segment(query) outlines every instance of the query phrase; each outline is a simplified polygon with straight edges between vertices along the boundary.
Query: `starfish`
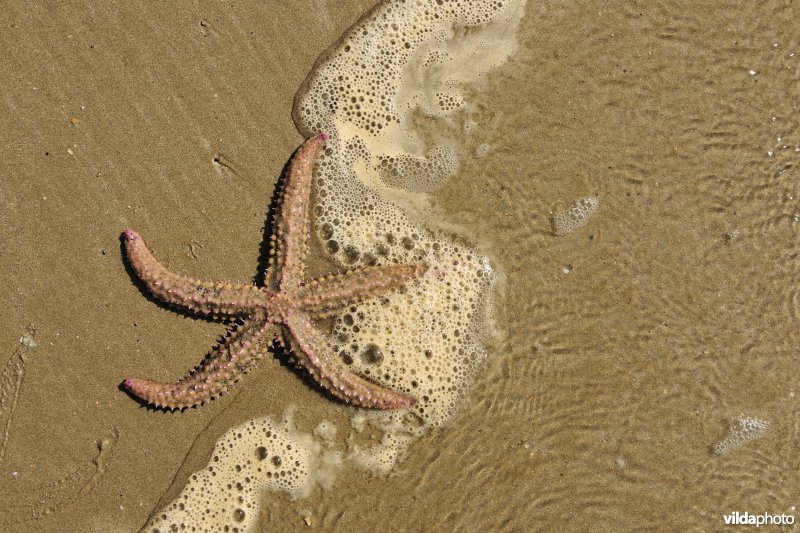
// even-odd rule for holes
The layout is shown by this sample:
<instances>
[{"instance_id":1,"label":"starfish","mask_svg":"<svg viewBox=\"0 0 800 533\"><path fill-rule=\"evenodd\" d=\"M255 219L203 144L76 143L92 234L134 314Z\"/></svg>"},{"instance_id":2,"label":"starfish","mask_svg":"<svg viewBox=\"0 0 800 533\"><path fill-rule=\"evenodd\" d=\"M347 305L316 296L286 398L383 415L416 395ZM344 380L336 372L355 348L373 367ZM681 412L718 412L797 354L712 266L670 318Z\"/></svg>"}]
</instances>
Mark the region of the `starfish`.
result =
<instances>
[{"instance_id":1,"label":"starfish","mask_svg":"<svg viewBox=\"0 0 800 533\"><path fill-rule=\"evenodd\" d=\"M394 265L359 268L310 280L304 278L308 233L308 207L315 156L328 137L322 133L309 139L299 148L291 161L274 222L275 231L271 239L270 259L263 287L235 282L215 282L196 279L169 271L155 259L140 236L132 229L126 229L123 235L126 254L135 273L154 297L176 308L193 314L234 323L223 342L211 351L201 365L186 377L174 383L161 383L135 378L126 379L123 384L132 394L149 404L162 408L179 409L200 405L224 393L261 359L275 341L290 349L295 362L306 369L311 378L336 398L360 407L376 409L396 409L415 404L415 398L385 387L351 370L332 350L314 324L313 320L330 316L346 306L399 289L428 271L425 264Z\"/></svg>"}]
</instances>

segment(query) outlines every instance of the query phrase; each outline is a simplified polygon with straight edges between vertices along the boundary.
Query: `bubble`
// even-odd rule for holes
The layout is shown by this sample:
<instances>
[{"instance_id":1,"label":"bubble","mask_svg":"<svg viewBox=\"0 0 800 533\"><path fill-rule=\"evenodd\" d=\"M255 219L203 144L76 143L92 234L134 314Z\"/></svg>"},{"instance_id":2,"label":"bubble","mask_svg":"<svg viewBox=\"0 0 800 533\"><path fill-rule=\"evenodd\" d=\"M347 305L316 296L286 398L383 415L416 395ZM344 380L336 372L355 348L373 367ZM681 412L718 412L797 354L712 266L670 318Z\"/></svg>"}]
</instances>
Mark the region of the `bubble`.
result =
<instances>
[{"instance_id":1,"label":"bubble","mask_svg":"<svg viewBox=\"0 0 800 533\"><path fill-rule=\"evenodd\" d=\"M378 260L376 256L370 253L367 253L363 255L361 259L364 264L368 266L375 266L378 264Z\"/></svg>"},{"instance_id":2,"label":"bubble","mask_svg":"<svg viewBox=\"0 0 800 533\"><path fill-rule=\"evenodd\" d=\"M344 261L347 264L352 264L359 260L360 254L359 250L354 246L346 246L343 251Z\"/></svg>"},{"instance_id":3,"label":"bubble","mask_svg":"<svg viewBox=\"0 0 800 533\"><path fill-rule=\"evenodd\" d=\"M330 240L333 235L333 227L328 223L320 225L320 238L323 240Z\"/></svg>"},{"instance_id":4,"label":"bubble","mask_svg":"<svg viewBox=\"0 0 800 533\"><path fill-rule=\"evenodd\" d=\"M339 245L337 241L333 240L328 240L326 243L326 250L327 250L329 254L336 254L339 250Z\"/></svg>"},{"instance_id":5,"label":"bubble","mask_svg":"<svg viewBox=\"0 0 800 533\"><path fill-rule=\"evenodd\" d=\"M268 458L268 452L267 448L263 446L259 446L256 450L256 457L260 460L264 460Z\"/></svg>"},{"instance_id":6,"label":"bubble","mask_svg":"<svg viewBox=\"0 0 800 533\"><path fill-rule=\"evenodd\" d=\"M366 347L362 353L362 357L365 363L369 365L379 365L383 360L383 354L380 348L375 344L370 343Z\"/></svg>"}]
</instances>

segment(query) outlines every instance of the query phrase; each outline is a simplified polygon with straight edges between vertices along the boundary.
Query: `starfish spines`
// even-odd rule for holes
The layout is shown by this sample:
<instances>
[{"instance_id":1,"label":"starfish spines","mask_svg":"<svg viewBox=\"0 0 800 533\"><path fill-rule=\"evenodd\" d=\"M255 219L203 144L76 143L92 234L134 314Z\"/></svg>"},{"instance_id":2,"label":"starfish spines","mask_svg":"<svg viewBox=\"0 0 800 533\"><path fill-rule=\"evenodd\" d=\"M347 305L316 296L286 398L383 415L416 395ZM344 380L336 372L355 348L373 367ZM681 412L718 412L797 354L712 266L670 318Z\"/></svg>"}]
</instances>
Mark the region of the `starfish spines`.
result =
<instances>
[{"instance_id":1,"label":"starfish spines","mask_svg":"<svg viewBox=\"0 0 800 533\"><path fill-rule=\"evenodd\" d=\"M233 329L223 343L214 348L202 364L183 379L173 383L161 383L135 378L127 378L123 384L133 394L151 404L172 409L189 407L204 403L218 396L239 380L240 376L254 366L254 360L261 357L265 351L256 349L259 340L276 327L263 318L257 321L246 321Z\"/></svg>"},{"instance_id":2,"label":"starfish spines","mask_svg":"<svg viewBox=\"0 0 800 533\"><path fill-rule=\"evenodd\" d=\"M424 264L395 265L376 267L365 267L350 270L335 276L323 276L312 280L301 287L296 298L300 308L316 318L323 318L335 313L344 307L397 290L407 284L410 280L419 278L427 272L428 266Z\"/></svg>"},{"instance_id":3,"label":"starfish spines","mask_svg":"<svg viewBox=\"0 0 800 533\"><path fill-rule=\"evenodd\" d=\"M307 141L298 149L290 165L283 192L283 199L280 210L281 221L276 244L278 255L281 261L278 265L280 272L280 289L291 290L297 287L303 279L307 246L308 205L313 174L313 165L316 154L327 138L327 134L319 134Z\"/></svg>"},{"instance_id":4,"label":"starfish spines","mask_svg":"<svg viewBox=\"0 0 800 533\"><path fill-rule=\"evenodd\" d=\"M125 247L129 262L139 278L155 297L171 305L197 314L215 317L243 316L260 306L263 302L263 294L255 286L228 282L214 282L194 279L169 271L155 259L142 238L135 231L128 229L125 233Z\"/></svg>"}]
</instances>

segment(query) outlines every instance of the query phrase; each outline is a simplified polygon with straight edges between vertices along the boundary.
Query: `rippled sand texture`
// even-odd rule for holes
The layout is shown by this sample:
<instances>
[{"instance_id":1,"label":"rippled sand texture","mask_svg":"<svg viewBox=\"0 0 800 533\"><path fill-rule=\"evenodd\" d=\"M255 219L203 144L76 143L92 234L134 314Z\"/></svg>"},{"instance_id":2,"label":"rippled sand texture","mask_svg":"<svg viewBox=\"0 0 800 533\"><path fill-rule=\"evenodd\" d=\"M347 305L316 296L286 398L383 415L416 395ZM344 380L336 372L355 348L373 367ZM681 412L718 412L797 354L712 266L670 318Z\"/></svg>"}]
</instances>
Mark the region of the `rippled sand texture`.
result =
<instances>
[{"instance_id":1,"label":"rippled sand texture","mask_svg":"<svg viewBox=\"0 0 800 533\"><path fill-rule=\"evenodd\" d=\"M477 124L460 139L461 171L433 194L437 208L489 257L500 277L496 306L502 338L489 348L488 366L454 421L415 442L393 476L372 478L352 470L303 501L277 495L262 508L259 530L361 530L367 525L384 530L720 529L729 512L794 513L800 491L799 353L800 209L800 10L791 3L541 2L529 0L519 31L519 50L468 97L467 118ZM254 4L107 9L99 7L6 8L8 23L0 37L6 81L1 94L5 117L0 142L5 161L0 171L0 339L4 353L0 413L4 428L0 475L0 527L17 531L132 531L181 489L192 472L206 465L214 442L231 427L262 415L278 420L289 403L298 406L295 423L308 433L323 419L343 421L342 409L272 359L249 377L239 391L201 410L169 414L142 409L116 387L129 374L173 379L194 364L224 328L175 316L142 296L121 261L118 236L129 225L140 229L171 268L211 278L253 278L273 184L299 139L291 119L292 98L318 56L372 5L372 1ZM581 227L555 237L551 214L581 198L598 198L598 207ZM715 454L741 420L751 420L757 437ZM14 356L24 362L24 381L17 372Z\"/></svg>"}]
</instances>

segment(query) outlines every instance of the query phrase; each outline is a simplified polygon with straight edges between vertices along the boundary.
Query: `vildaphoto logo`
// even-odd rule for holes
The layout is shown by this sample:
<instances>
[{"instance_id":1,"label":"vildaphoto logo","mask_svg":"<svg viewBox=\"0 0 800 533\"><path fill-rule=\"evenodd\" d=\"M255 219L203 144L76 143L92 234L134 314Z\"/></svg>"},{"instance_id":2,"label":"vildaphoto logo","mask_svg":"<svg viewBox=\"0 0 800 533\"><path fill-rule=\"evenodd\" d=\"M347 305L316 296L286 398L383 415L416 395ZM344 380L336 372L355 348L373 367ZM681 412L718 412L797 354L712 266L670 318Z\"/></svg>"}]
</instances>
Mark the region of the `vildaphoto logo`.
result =
<instances>
[{"instance_id":1,"label":"vildaphoto logo","mask_svg":"<svg viewBox=\"0 0 800 533\"><path fill-rule=\"evenodd\" d=\"M756 514L751 514L748 512L738 513L740 512L734 512L723 516L725 525L754 525L757 527L764 525L793 525L795 522L795 517L792 515L778 514L773 515L768 513Z\"/></svg>"}]
</instances>

